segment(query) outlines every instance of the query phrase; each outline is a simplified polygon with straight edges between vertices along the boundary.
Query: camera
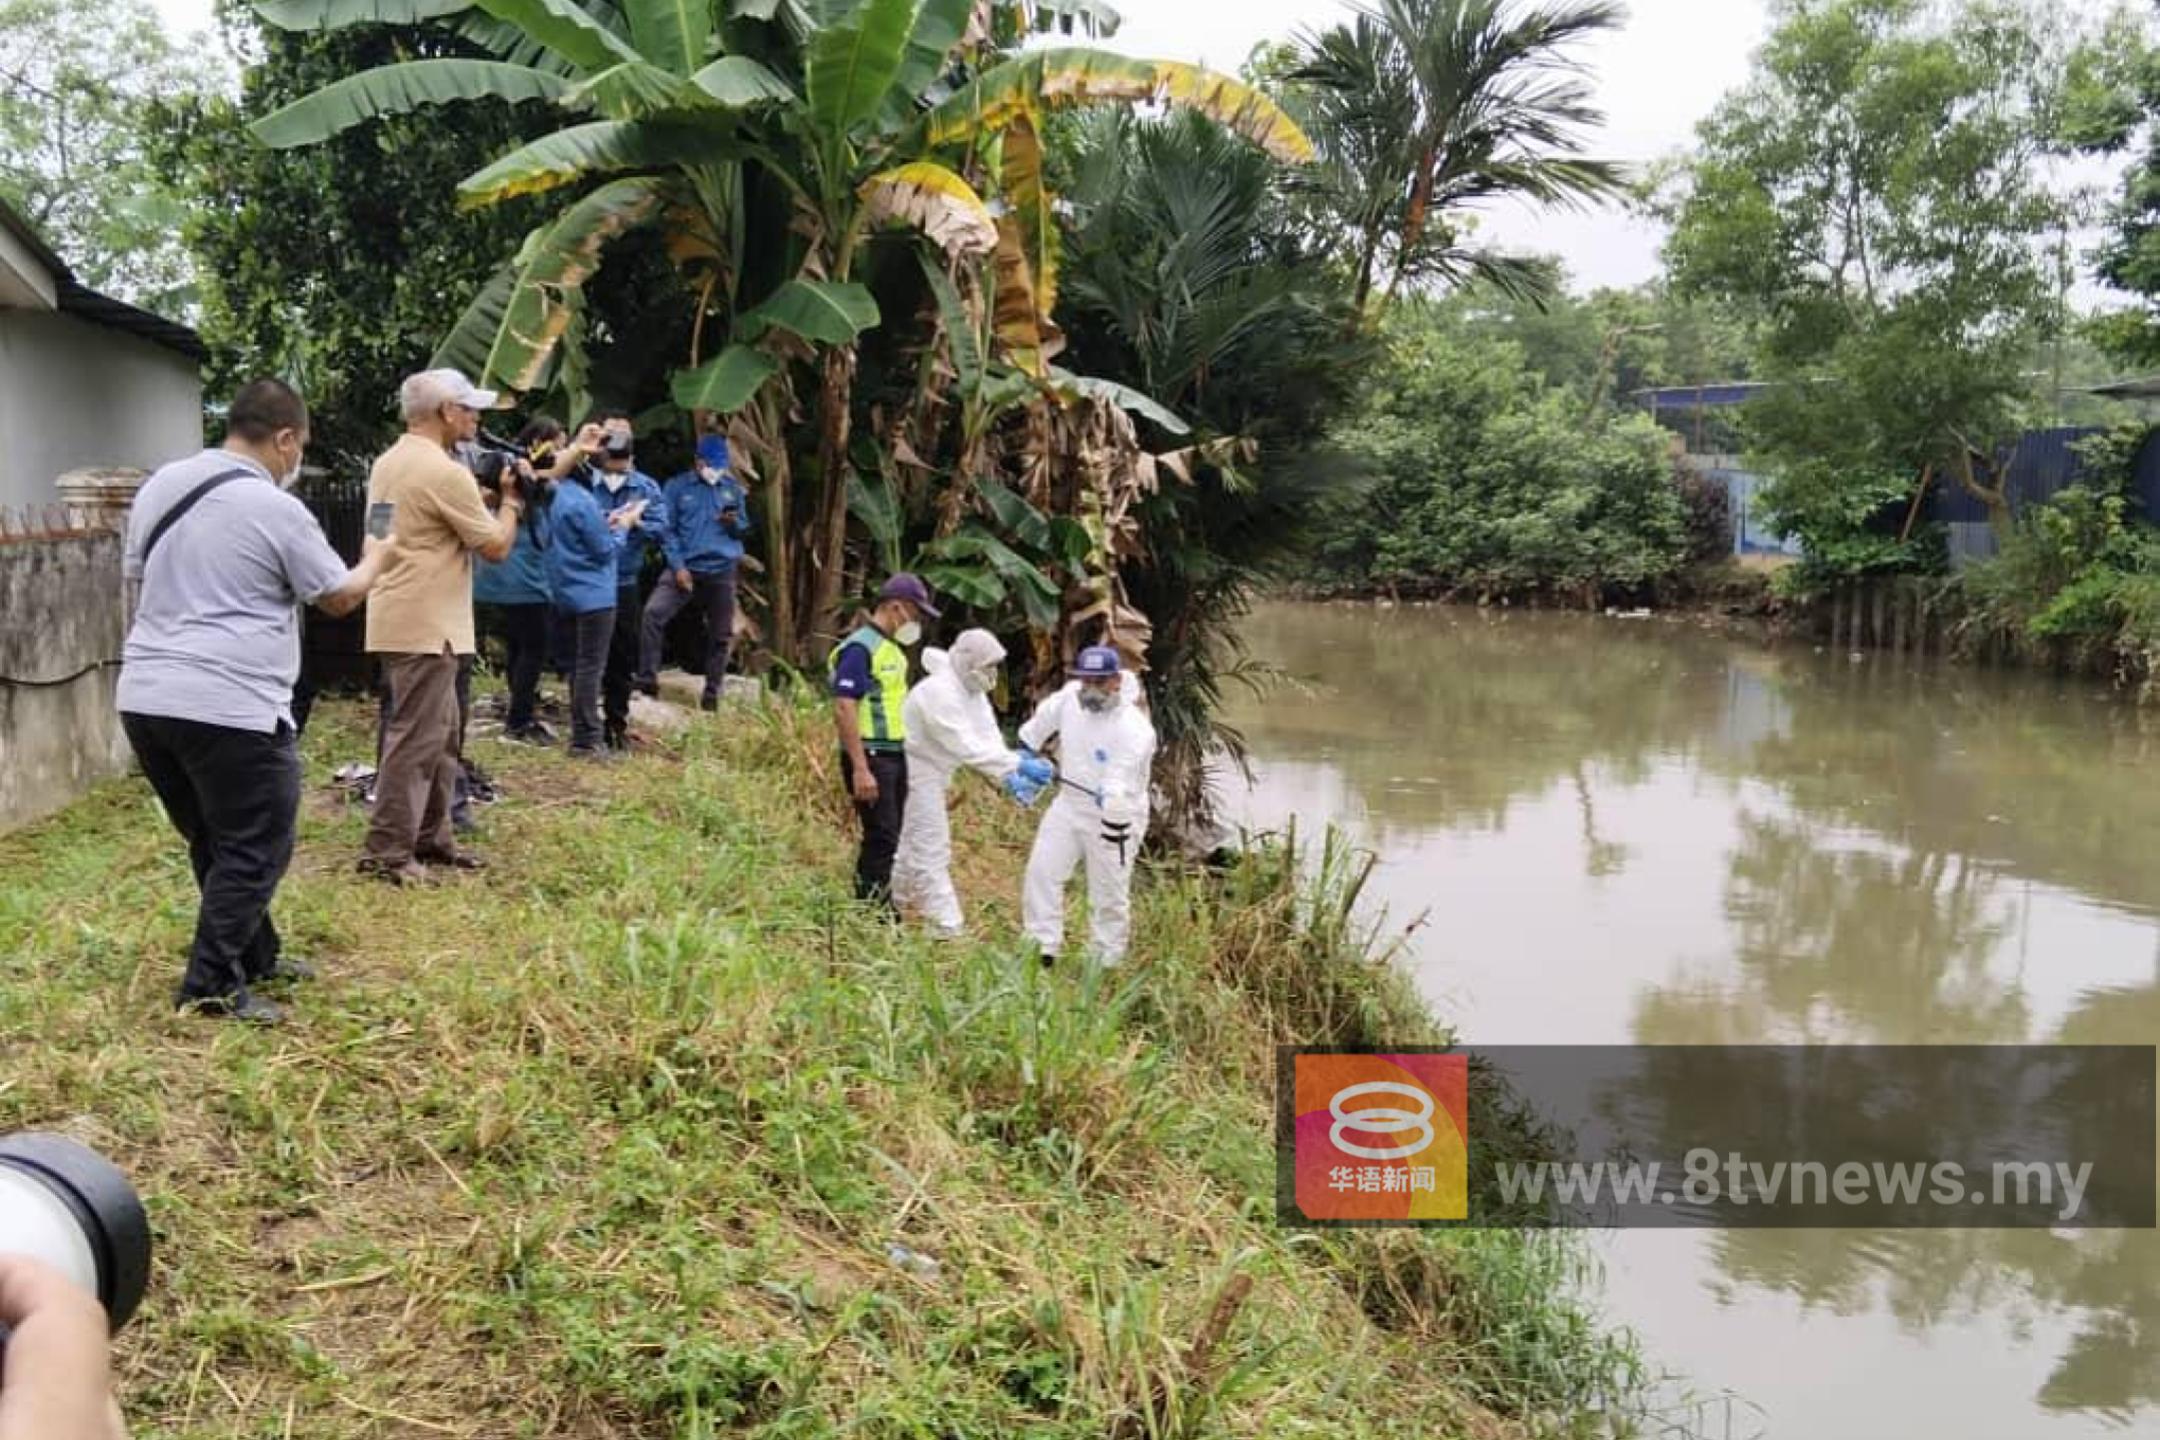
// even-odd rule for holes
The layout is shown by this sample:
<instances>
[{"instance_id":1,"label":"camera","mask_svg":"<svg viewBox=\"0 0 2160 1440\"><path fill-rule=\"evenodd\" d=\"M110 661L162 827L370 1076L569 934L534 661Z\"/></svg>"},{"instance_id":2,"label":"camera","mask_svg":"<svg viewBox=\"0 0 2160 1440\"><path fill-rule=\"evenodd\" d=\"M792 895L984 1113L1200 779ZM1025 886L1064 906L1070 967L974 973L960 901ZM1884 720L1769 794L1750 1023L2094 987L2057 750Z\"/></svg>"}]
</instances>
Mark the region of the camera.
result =
<instances>
[{"instance_id":1,"label":"camera","mask_svg":"<svg viewBox=\"0 0 2160 1440\"><path fill-rule=\"evenodd\" d=\"M123 1174L95 1151L63 1136L26 1132L0 1138L0 1252L28 1256L59 1270L98 1298L115 1333L136 1313L147 1284L151 1254L150 1228L141 1200Z\"/></svg>"},{"instance_id":2,"label":"camera","mask_svg":"<svg viewBox=\"0 0 2160 1440\"><path fill-rule=\"evenodd\" d=\"M600 452L604 458L615 460L629 459L634 453L634 439L629 435L616 431L608 431L604 437Z\"/></svg>"}]
</instances>

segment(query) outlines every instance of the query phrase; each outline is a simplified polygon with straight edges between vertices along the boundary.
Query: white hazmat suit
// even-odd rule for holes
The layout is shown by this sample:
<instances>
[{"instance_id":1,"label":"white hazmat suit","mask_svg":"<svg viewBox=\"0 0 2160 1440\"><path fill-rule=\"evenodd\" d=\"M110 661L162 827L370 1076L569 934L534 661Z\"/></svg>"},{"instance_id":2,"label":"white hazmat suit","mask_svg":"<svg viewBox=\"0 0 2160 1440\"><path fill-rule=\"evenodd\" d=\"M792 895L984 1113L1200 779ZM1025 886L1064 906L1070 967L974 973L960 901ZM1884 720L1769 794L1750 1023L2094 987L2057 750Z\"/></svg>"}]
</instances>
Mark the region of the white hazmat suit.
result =
<instances>
[{"instance_id":1,"label":"white hazmat suit","mask_svg":"<svg viewBox=\"0 0 2160 1440\"><path fill-rule=\"evenodd\" d=\"M1075 866L1085 865L1089 898L1091 955L1104 966L1118 965L1126 952L1130 928L1130 879L1149 818L1149 784L1158 736L1133 697L1138 683L1128 671L1121 683L1120 702L1107 712L1091 713L1079 703L1079 683L1071 683L1045 700L1020 730L1020 740L1036 751L1056 737L1061 785L1040 827L1027 868L1023 894L1023 927L1047 957L1055 957L1063 948L1065 888Z\"/></svg>"},{"instance_id":2,"label":"white hazmat suit","mask_svg":"<svg viewBox=\"0 0 2160 1440\"><path fill-rule=\"evenodd\" d=\"M923 653L925 677L909 691L903 709L909 790L893 876L893 896L898 905L919 912L938 934L950 938L962 935L965 920L953 881L948 792L954 775L963 768L974 769L993 780L1004 780L1018 768L1021 757L1003 742L988 695L1007 652L990 632L973 628L959 636L949 652L932 648Z\"/></svg>"}]
</instances>

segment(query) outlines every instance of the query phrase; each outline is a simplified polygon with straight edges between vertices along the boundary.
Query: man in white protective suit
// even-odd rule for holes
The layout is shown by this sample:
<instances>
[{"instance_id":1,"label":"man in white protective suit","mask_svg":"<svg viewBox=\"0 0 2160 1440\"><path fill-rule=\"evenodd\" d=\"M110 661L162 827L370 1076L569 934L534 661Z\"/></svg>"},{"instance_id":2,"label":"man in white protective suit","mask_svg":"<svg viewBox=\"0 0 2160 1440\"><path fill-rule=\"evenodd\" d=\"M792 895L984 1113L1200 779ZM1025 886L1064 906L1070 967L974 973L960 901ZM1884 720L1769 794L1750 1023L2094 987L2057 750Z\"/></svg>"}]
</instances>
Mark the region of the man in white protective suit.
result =
<instances>
[{"instance_id":1,"label":"man in white protective suit","mask_svg":"<svg viewBox=\"0 0 2160 1440\"><path fill-rule=\"evenodd\" d=\"M973 769L1002 785L1015 800L1030 804L1056 773L1048 763L1009 749L1000 734L989 697L1008 652L989 631L972 628L959 636L949 651L926 649L923 658L925 677L910 690L903 706L908 795L893 878L895 903L920 914L941 938L954 939L964 934L964 918L951 873L951 841L947 797L953 778L961 769Z\"/></svg>"},{"instance_id":2,"label":"man in white protective suit","mask_svg":"<svg viewBox=\"0 0 2160 1440\"><path fill-rule=\"evenodd\" d=\"M1090 954L1104 967L1122 961L1130 931L1130 880L1148 824L1148 789L1157 740L1153 726L1129 692L1118 652L1107 645L1083 649L1069 673L1077 683L1046 699L1019 732L1026 757L1055 739L1059 747L1058 793L1040 827L1027 869L1023 895L1023 924L1049 965L1064 948L1064 888L1076 866L1086 866L1090 915Z\"/></svg>"}]
</instances>

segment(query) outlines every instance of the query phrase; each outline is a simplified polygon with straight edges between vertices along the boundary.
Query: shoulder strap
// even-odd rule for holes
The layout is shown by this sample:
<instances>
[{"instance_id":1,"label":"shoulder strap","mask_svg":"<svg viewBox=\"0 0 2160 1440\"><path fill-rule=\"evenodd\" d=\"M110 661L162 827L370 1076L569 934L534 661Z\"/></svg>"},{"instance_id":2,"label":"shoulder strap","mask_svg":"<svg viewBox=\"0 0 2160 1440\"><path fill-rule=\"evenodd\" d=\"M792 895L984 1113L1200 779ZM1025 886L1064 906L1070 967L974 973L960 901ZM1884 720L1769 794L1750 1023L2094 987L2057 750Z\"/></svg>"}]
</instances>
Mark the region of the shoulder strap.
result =
<instances>
[{"instance_id":1,"label":"shoulder strap","mask_svg":"<svg viewBox=\"0 0 2160 1440\"><path fill-rule=\"evenodd\" d=\"M235 468L216 475L199 484L166 512L152 529L144 544L141 563L146 571L152 553L166 533L193 508L210 493L228 483L255 476L256 472L246 468Z\"/></svg>"}]
</instances>

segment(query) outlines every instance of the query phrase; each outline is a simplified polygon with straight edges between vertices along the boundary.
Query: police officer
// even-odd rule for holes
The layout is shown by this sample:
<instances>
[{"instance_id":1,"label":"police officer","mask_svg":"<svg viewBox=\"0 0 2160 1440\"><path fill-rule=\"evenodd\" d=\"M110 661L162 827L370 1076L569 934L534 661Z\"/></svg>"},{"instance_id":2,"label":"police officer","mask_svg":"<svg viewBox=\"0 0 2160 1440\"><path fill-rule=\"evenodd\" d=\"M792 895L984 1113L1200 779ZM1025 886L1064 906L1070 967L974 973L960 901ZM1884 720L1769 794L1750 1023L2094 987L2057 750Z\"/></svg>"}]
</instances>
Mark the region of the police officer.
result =
<instances>
[{"instance_id":1,"label":"police officer","mask_svg":"<svg viewBox=\"0 0 2160 1440\"><path fill-rule=\"evenodd\" d=\"M903 707L909 690L909 665L905 649L921 642L921 618L940 616L926 584L914 574L899 573L886 580L874 610L830 655L836 726L842 751L842 775L863 827L855 877L855 897L891 908L891 880L908 796Z\"/></svg>"}]
</instances>

